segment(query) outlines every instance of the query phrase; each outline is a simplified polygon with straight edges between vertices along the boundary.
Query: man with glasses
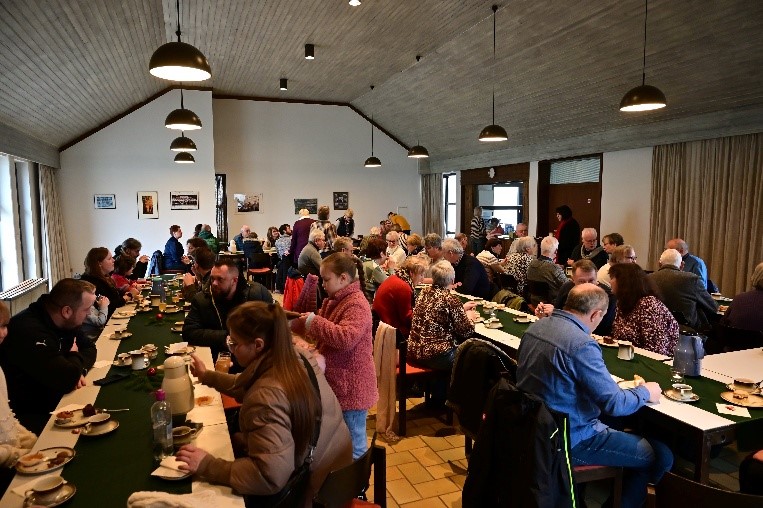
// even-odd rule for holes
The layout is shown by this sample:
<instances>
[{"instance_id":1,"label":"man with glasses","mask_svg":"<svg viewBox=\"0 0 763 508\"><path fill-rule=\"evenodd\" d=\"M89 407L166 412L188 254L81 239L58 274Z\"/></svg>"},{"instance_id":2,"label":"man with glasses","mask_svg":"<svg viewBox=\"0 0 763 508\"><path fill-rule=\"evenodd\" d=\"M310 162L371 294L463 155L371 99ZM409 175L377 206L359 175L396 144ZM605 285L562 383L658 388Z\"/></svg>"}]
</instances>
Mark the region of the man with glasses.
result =
<instances>
[{"instance_id":1,"label":"man with glasses","mask_svg":"<svg viewBox=\"0 0 763 508\"><path fill-rule=\"evenodd\" d=\"M457 291L460 293L470 295L487 300L491 298L492 294L492 290L489 278L485 269L481 262L472 256L464 255L464 249L458 241L452 238L446 238L442 243L443 257L453 265L455 272L455 280L458 286Z\"/></svg>"},{"instance_id":2,"label":"man with glasses","mask_svg":"<svg viewBox=\"0 0 763 508\"><path fill-rule=\"evenodd\" d=\"M605 265L608 261L608 254L598 242L598 234L595 228L584 228L581 233L581 243L574 247L569 258L566 262L567 266L572 266L574 262L583 259L591 259L598 269Z\"/></svg>"},{"instance_id":3,"label":"man with glasses","mask_svg":"<svg viewBox=\"0 0 763 508\"><path fill-rule=\"evenodd\" d=\"M636 255L634 247L630 245L621 245L612 250L610 255L609 262L599 269L597 275L597 282L610 289L611 285L609 273L611 266L621 263L636 263L638 258Z\"/></svg>"},{"instance_id":4,"label":"man with glasses","mask_svg":"<svg viewBox=\"0 0 763 508\"><path fill-rule=\"evenodd\" d=\"M86 385L85 375L95 362L97 352L94 344L81 333L80 328L96 299L95 286L89 282L67 278L61 280L54 286L49 294L43 295L26 309L11 318L8 327L8 335L0 347L0 361L7 383L10 405L21 424L37 435L41 432L63 395Z\"/></svg>"},{"instance_id":5,"label":"man with glasses","mask_svg":"<svg viewBox=\"0 0 763 508\"><path fill-rule=\"evenodd\" d=\"M401 267L406 258L406 251L400 246L399 233L393 230L386 234L386 240L387 246L386 251L387 255L394 263L393 267Z\"/></svg>"},{"instance_id":6,"label":"man with glasses","mask_svg":"<svg viewBox=\"0 0 763 508\"><path fill-rule=\"evenodd\" d=\"M141 242L134 238L128 238L121 243L121 245L116 248L114 257L115 261L123 254L136 258L136 263L132 272L127 278L131 280L136 280L145 278L149 262L149 258L146 254L141 256L140 252L142 246Z\"/></svg>"}]
</instances>

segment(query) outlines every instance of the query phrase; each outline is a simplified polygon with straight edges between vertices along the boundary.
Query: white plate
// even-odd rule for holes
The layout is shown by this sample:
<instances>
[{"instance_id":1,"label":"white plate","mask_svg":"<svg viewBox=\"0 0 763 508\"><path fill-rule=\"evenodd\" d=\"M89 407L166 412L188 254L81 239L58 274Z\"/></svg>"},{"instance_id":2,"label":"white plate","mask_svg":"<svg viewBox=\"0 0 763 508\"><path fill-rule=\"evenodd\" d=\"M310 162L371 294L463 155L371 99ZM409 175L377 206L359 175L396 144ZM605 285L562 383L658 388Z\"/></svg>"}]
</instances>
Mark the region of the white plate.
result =
<instances>
[{"instance_id":1,"label":"white plate","mask_svg":"<svg viewBox=\"0 0 763 508\"><path fill-rule=\"evenodd\" d=\"M105 423L99 424L90 424L85 426L81 431L81 435L90 437L94 437L104 435L112 432L116 430L119 426L119 422L113 419L111 419Z\"/></svg>"},{"instance_id":2,"label":"white plate","mask_svg":"<svg viewBox=\"0 0 763 508\"><path fill-rule=\"evenodd\" d=\"M74 449L67 447L52 447L38 450L47 458L34 466L23 466L20 462L16 464L16 472L23 474L28 474L33 475L42 474L59 469L72 460L77 453ZM57 458L59 453L66 454L66 457L59 463L54 463L60 459ZM53 460L54 464L50 465Z\"/></svg>"},{"instance_id":3,"label":"white plate","mask_svg":"<svg viewBox=\"0 0 763 508\"><path fill-rule=\"evenodd\" d=\"M612 343L606 343L602 338L601 340L597 339L596 338L597 343L601 346L606 347L612 347L616 348L618 347L618 343L616 341Z\"/></svg>"},{"instance_id":4,"label":"white plate","mask_svg":"<svg viewBox=\"0 0 763 508\"><path fill-rule=\"evenodd\" d=\"M680 402L695 402L701 398L695 393L691 393L693 394L689 397L683 397L679 391L671 388L663 391L663 394L668 398L675 401Z\"/></svg>"},{"instance_id":5,"label":"white plate","mask_svg":"<svg viewBox=\"0 0 763 508\"><path fill-rule=\"evenodd\" d=\"M109 339L112 340L122 340L131 337L133 334L130 332L124 332L118 337L114 334L109 335Z\"/></svg>"},{"instance_id":6,"label":"white plate","mask_svg":"<svg viewBox=\"0 0 763 508\"><path fill-rule=\"evenodd\" d=\"M123 361L118 359L113 361L112 365L116 367L129 367L132 362L132 358L128 358Z\"/></svg>"},{"instance_id":7,"label":"white plate","mask_svg":"<svg viewBox=\"0 0 763 508\"><path fill-rule=\"evenodd\" d=\"M624 389L631 389L636 387L636 381L634 380L622 380L617 383L619 387L623 388Z\"/></svg>"},{"instance_id":8,"label":"white plate","mask_svg":"<svg viewBox=\"0 0 763 508\"><path fill-rule=\"evenodd\" d=\"M136 315L136 311L132 310L134 311L115 311L112 316L112 317L123 318L127 318L132 317Z\"/></svg>"},{"instance_id":9,"label":"white plate","mask_svg":"<svg viewBox=\"0 0 763 508\"><path fill-rule=\"evenodd\" d=\"M73 484L65 482L60 488L53 499L48 499L48 493L39 494L32 492L24 499L24 507L29 506L35 506L56 507L65 503L74 496L77 490Z\"/></svg>"}]
</instances>

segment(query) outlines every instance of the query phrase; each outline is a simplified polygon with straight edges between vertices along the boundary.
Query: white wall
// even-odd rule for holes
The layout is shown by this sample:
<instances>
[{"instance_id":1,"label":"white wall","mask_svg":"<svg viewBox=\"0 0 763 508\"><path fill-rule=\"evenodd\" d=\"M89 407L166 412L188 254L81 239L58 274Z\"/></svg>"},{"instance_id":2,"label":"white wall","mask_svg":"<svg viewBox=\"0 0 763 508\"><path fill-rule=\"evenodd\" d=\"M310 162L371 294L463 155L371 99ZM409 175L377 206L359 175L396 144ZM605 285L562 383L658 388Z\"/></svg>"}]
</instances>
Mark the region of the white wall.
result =
<instances>
[{"instance_id":1,"label":"white wall","mask_svg":"<svg viewBox=\"0 0 763 508\"><path fill-rule=\"evenodd\" d=\"M237 232L244 223L263 237L268 226L296 221L293 198L317 198L319 205L326 204L331 208L330 220L334 221L345 212L333 210L333 191L349 191L349 207L353 209L357 234L365 234L391 211L407 206L401 212L409 221L414 231L421 232L420 181L415 160L407 158L407 151L376 129L374 136L374 154L381 159L382 168L364 168L363 163L370 155L371 125L348 107L338 106L217 99L213 103L214 112L215 166L217 172L227 174L229 224L231 236ZM261 212L237 213L233 193L262 194Z\"/></svg>"},{"instance_id":2,"label":"white wall","mask_svg":"<svg viewBox=\"0 0 763 508\"><path fill-rule=\"evenodd\" d=\"M214 152L212 103L211 92L184 91L185 107L195 112L202 120L203 128L186 134L196 142L195 164L177 164L173 162L175 153L169 150L169 144L180 132L163 127L166 114L180 106L180 92L173 90L68 149L61 154L61 170L58 181L65 228L72 269L81 273L86 252L92 247L105 246L112 249L127 237L135 237L143 243L142 252L149 255L156 249L162 250L169 235L169 225L178 224L183 228L185 238L191 237L196 223L215 224L214 189ZM158 191L159 220L137 220L137 191ZM169 201L170 191L198 191L200 195L200 210L171 211ZM94 210L93 195L97 194L116 194L116 210Z\"/></svg>"}]
</instances>

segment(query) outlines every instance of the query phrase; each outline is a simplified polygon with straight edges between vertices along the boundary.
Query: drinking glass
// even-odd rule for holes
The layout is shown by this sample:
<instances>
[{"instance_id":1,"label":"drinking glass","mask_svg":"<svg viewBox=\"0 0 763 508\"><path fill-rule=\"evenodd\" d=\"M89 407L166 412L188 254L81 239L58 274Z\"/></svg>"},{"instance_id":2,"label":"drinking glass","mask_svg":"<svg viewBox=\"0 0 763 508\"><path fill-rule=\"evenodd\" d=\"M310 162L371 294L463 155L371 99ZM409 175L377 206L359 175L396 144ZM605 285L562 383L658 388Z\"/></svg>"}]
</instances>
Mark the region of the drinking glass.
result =
<instances>
[{"instance_id":1,"label":"drinking glass","mask_svg":"<svg viewBox=\"0 0 763 508\"><path fill-rule=\"evenodd\" d=\"M676 367L671 367L671 385L680 384L684 384L684 374L683 369Z\"/></svg>"},{"instance_id":2,"label":"drinking glass","mask_svg":"<svg viewBox=\"0 0 763 508\"><path fill-rule=\"evenodd\" d=\"M177 304L180 300L180 294L179 292L175 292L172 296L172 301Z\"/></svg>"},{"instance_id":3,"label":"drinking glass","mask_svg":"<svg viewBox=\"0 0 763 508\"><path fill-rule=\"evenodd\" d=\"M167 305L165 301L161 301L158 305L159 311L161 312L165 312Z\"/></svg>"},{"instance_id":4,"label":"drinking glass","mask_svg":"<svg viewBox=\"0 0 763 508\"><path fill-rule=\"evenodd\" d=\"M231 353L227 352L220 352L215 363L215 370L219 372L228 373L232 363Z\"/></svg>"}]
</instances>

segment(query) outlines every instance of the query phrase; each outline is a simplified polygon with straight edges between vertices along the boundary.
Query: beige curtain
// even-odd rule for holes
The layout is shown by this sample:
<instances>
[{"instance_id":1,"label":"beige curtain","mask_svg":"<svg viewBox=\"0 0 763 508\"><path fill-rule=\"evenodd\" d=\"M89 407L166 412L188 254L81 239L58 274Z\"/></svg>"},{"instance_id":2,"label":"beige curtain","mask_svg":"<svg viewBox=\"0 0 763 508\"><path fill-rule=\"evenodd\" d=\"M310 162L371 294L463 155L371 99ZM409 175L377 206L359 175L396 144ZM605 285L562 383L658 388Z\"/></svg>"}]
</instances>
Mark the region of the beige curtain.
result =
<instances>
[{"instance_id":1,"label":"beige curtain","mask_svg":"<svg viewBox=\"0 0 763 508\"><path fill-rule=\"evenodd\" d=\"M682 237L689 245L690 252L704 259L707 265L709 278L717 284L725 295L731 296L750 289L750 277L756 264L763 261L763 133L657 146L653 151L652 172L651 228L649 258L654 268L667 240L676 237Z\"/></svg>"},{"instance_id":2,"label":"beige curtain","mask_svg":"<svg viewBox=\"0 0 763 508\"><path fill-rule=\"evenodd\" d=\"M422 223L423 227L422 236L429 233L435 233L444 237L443 200L443 179L442 174L423 174L421 177L422 201Z\"/></svg>"},{"instance_id":3,"label":"beige curtain","mask_svg":"<svg viewBox=\"0 0 763 508\"><path fill-rule=\"evenodd\" d=\"M43 165L39 165L39 186L41 206L42 239L43 243L43 259L44 273L48 280L51 287L62 278L71 277L72 273L68 252L61 209L56 184L56 169Z\"/></svg>"}]
</instances>

